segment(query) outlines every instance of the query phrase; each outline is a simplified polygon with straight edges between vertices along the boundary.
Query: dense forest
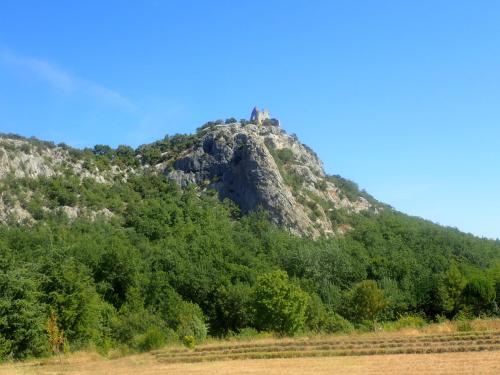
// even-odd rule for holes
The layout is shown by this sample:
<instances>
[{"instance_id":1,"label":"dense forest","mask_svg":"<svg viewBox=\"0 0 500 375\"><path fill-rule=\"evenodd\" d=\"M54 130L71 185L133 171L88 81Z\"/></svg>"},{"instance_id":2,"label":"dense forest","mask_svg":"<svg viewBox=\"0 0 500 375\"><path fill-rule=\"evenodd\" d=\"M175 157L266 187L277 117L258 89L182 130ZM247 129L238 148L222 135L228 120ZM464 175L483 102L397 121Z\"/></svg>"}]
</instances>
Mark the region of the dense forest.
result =
<instances>
[{"instance_id":1,"label":"dense forest","mask_svg":"<svg viewBox=\"0 0 500 375\"><path fill-rule=\"evenodd\" d=\"M367 212L349 216L350 230L345 235L314 240L293 235L271 223L264 211L244 215L229 201L220 202L211 192L201 194L194 188L181 189L161 175L144 174L116 180L110 184L101 184L90 178L81 178L68 172L60 176L3 180L0 189L13 195L29 189L31 198L23 204L37 221L28 225L13 221L0 226L0 359L46 355L57 350L76 350L89 347L105 353L113 347L139 351L147 350L172 342L183 342L187 345L203 341L208 336L223 337L254 334L265 331L287 336L307 332L329 333L372 328L375 323L417 316L429 321L497 315L500 296L500 242L478 238L385 208L380 213ZM43 209L76 204L95 210L110 209L110 215L91 218L70 218L61 211ZM126 163L137 163L132 150L97 147L93 152L93 160L103 164L109 163L109 154ZM144 148L149 158L160 158L162 153L153 147Z\"/></svg>"}]
</instances>

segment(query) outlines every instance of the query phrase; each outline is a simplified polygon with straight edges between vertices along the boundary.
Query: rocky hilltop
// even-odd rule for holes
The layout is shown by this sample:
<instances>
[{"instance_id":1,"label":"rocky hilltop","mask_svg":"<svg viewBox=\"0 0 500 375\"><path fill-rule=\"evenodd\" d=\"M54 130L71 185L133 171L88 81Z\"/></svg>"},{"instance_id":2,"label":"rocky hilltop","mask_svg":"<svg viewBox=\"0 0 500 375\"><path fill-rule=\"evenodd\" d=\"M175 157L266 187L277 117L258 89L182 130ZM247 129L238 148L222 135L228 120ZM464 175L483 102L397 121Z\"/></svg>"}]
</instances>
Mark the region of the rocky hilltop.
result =
<instances>
[{"instance_id":1,"label":"rocky hilltop","mask_svg":"<svg viewBox=\"0 0 500 375\"><path fill-rule=\"evenodd\" d=\"M343 228L336 227L330 218L332 211L340 209L356 213L374 208L366 198L360 196L351 201L326 175L321 161L311 149L301 143L295 136L289 135L278 126L261 126L250 124L233 123L208 127L199 132L199 142L182 152L175 161L157 167L182 186L194 184L205 189L213 189L217 191L221 199L228 198L235 202L245 213L261 207L269 212L272 220L298 234L317 236L321 234L331 235Z\"/></svg>"},{"instance_id":2,"label":"rocky hilltop","mask_svg":"<svg viewBox=\"0 0 500 375\"><path fill-rule=\"evenodd\" d=\"M161 173L184 188L194 184L200 192L215 190L221 199L229 199L236 203L244 213L261 209L266 210L272 220L296 234L317 237L323 235L330 236L349 230L349 226L342 222L343 217L364 212L376 213L383 207L367 194L358 190L355 184L338 176L329 176L325 174L321 160L310 148L301 143L295 135L289 135L274 122L258 125L250 122L224 122L208 123L192 135L175 136L135 149L123 145L114 150L106 146L97 146L93 149L78 150L64 145L57 145L32 139L4 135L0 137L0 179L6 191L6 180L12 185L14 180L76 176L82 181L89 179L102 184L110 184L117 180L126 180L129 176L144 173ZM0 220L5 221L10 215L25 221L35 220L22 203L30 200L30 192L24 192L23 198L13 199L4 193L0 194ZM83 213L89 214L87 207L78 207L66 205L57 208L73 218ZM111 211L107 210L106 214L111 217Z\"/></svg>"}]
</instances>

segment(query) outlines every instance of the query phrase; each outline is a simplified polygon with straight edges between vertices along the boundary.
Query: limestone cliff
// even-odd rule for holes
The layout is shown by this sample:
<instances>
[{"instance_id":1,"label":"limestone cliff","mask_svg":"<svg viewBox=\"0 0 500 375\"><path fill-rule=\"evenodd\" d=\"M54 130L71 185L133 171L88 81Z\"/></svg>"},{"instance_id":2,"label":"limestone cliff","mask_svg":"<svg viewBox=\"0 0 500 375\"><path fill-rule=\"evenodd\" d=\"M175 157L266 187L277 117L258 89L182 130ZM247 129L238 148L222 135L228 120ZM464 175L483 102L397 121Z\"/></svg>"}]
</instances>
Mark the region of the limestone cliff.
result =
<instances>
[{"instance_id":1,"label":"limestone cliff","mask_svg":"<svg viewBox=\"0 0 500 375\"><path fill-rule=\"evenodd\" d=\"M350 230L344 221L346 216L369 211L376 213L382 206L368 195L358 190L356 185L339 177L327 176L317 155L294 136L288 134L278 126L236 122L227 124L218 122L209 124L192 135L169 137L149 145L144 145L135 150L130 148L113 150L106 146L97 146L93 149L78 150L63 145L57 146L52 143L18 137L0 136L0 185L5 190L12 189L16 179L57 178L68 178L74 176L81 181L91 179L98 183L111 184L115 181L126 181L132 174L151 173L163 174L183 187L193 184L201 191L215 190L221 199L227 198L235 202L244 213L260 209L266 210L273 221L297 234L315 237L323 235L330 236ZM24 190L13 199L0 191L0 222L14 215L19 221L28 222L34 220L25 208L29 204L31 193ZM55 208L71 219L83 215L94 217L97 213L81 205L71 206L63 204ZM109 217L112 212L103 210L104 216Z\"/></svg>"},{"instance_id":2,"label":"limestone cliff","mask_svg":"<svg viewBox=\"0 0 500 375\"><path fill-rule=\"evenodd\" d=\"M289 135L279 127L235 123L227 125L215 125L207 128L199 133L199 141L172 161L156 166L183 187L193 183L204 189L216 189L221 199L228 198L238 204L242 211L247 212L261 208L267 210L274 221L295 233L316 237L320 235L331 235L344 229L332 221L330 212L341 209L353 213L371 209L378 210L362 196L350 201L337 186L325 174L322 163L314 152L306 146L300 143L296 137Z\"/></svg>"}]
</instances>

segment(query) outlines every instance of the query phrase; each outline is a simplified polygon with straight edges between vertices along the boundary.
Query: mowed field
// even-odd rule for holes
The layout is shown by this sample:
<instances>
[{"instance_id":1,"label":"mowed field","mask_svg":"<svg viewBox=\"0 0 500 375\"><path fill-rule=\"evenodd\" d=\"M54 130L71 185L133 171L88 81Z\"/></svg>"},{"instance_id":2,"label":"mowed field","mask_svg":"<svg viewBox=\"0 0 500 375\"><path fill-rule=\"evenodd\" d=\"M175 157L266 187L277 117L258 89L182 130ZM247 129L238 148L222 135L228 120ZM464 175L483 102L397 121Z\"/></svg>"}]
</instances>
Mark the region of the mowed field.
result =
<instances>
[{"instance_id":1,"label":"mowed field","mask_svg":"<svg viewBox=\"0 0 500 375\"><path fill-rule=\"evenodd\" d=\"M482 331L460 332L424 332L410 330L393 333L365 334L289 339L267 339L244 342L220 342L203 345L191 350L179 347L169 347L149 353L112 359L105 359L94 353L77 353L62 357L28 362L6 364L0 367L0 374L133 374L137 375L170 374L337 374L500 374L500 329Z\"/></svg>"}]
</instances>

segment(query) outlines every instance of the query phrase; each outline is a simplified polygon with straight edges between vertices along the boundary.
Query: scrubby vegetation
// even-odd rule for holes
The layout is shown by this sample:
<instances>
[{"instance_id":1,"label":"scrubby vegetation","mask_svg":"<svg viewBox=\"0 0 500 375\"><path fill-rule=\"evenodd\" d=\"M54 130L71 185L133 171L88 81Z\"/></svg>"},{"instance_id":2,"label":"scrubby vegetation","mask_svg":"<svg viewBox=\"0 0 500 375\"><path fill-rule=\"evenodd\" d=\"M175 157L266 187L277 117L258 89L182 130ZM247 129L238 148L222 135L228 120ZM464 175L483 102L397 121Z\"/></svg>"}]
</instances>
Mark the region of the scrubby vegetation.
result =
<instances>
[{"instance_id":1,"label":"scrubby vegetation","mask_svg":"<svg viewBox=\"0 0 500 375\"><path fill-rule=\"evenodd\" d=\"M171 342L184 342L188 347L204 341L208 335L219 337L230 336L253 329L277 332L285 336L305 331L331 332L352 330L353 326L371 328L376 321L392 321L406 314L419 314L424 320L498 314L500 278L500 243L481 239L387 210L376 216L357 216L353 231L341 238L314 241L293 236L271 224L263 212L244 216L229 202L220 203L213 195L199 195L192 189L181 190L161 176L139 176L109 184L99 184L92 180L62 176L12 182L12 191L32 191L28 209L39 213L39 220L27 226L14 223L0 227L0 356L4 359L43 355L54 351L54 339L59 338L61 350L74 350L91 346L105 352L114 347L127 347L131 350L149 350ZM112 211L112 218L69 219L63 214L41 208L66 204Z\"/></svg>"},{"instance_id":2,"label":"scrubby vegetation","mask_svg":"<svg viewBox=\"0 0 500 375\"><path fill-rule=\"evenodd\" d=\"M182 190L163 176L148 174L147 167L143 173L116 176L105 183L73 174L70 169L54 177L24 178L5 177L0 183L1 198L4 204L17 201L36 220L25 222L11 221L0 225L0 359L23 358L91 347L105 353L114 347L124 351L146 351L174 342L193 348L209 337L252 337L263 332L274 332L279 335L294 335L305 332L327 333L371 330L381 325L421 324L455 318L467 330L468 319L477 316L497 316L500 296L500 242L482 239L401 214L387 208L376 214L370 211L354 215L327 206L333 222L349 224L353 228L341 237L314 240L294 236L272 224L263 211L243 216L231 202L221 202L210 192L201 194L192 188ZM196 136L175 136L134 150L124 145L114 149L102 145L86 150L68 149L71 157L83 161L84 168L106 170L116 166L124 169L167 162L199 140ZM271 150L283 174L296 189L301 189L300 177L285 171L294 154L286 150ZM337 176L331 178L348 196L372 198L354 184ZM62 208L74 208L88 214L70 218ZM322 203L311 194L305 202L312 209ZM34 139L30 147L46 147Z\"/></svg>"}]
</instances>

